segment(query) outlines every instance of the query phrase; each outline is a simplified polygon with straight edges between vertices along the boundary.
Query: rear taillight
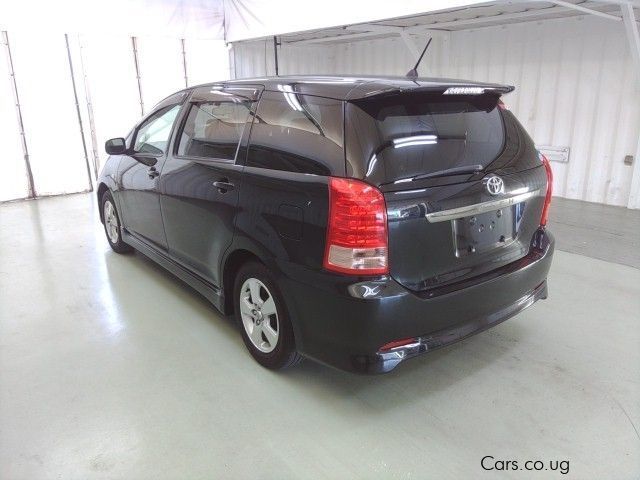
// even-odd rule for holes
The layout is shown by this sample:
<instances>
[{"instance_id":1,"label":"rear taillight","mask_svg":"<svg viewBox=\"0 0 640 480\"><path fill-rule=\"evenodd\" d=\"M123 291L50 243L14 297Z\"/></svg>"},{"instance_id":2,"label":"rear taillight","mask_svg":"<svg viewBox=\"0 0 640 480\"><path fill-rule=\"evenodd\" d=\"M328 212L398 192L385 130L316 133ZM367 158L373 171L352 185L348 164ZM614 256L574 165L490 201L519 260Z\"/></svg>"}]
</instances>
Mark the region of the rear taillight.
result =
<instances>
[{"instance_id":1,"label":"rear taillight","mask_svg":"<svg viewBox=\"0 0 640 480\"><path fill-rule=\"evenodd\" d=\"M358 180L332 177L329 180L329 216L324 261L324 268L341 273L359 275L388 274L388 237L386 207L383 195L377 188Z\"/></svg>"},{"instance_id":2,"label":"rear taillight","mask_svg":"<svg viewBox=\"0 0 640 480\"><path fill-rule=\"evenodd\" d=\"M545 199L542 213L540 223L541 226L546 226L547 222L550 205L552 196L553 182L553 175L549 160L545 156L540 154L541 159L546 171L547 179L547 183Z\"/></svg>"}]
</instances>

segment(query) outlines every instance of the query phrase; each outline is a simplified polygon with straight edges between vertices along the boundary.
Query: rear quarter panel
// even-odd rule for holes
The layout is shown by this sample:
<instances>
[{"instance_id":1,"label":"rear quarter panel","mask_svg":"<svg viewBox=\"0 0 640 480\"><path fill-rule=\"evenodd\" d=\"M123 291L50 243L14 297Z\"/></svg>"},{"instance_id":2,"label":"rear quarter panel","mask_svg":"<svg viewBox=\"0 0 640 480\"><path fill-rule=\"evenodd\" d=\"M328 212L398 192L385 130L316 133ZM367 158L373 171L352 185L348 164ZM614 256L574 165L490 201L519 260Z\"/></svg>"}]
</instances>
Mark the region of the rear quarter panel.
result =
<instances>
[{"instance_id":1,"label":"rear quarter panel","mask_svg":"<svg viewBox=\"0 0 640 480\"><path fill-rule=\"evenodd\" d=\"M327 177L249 167L245 167L240 192L239 204L236 222L236 236L233 248L251 247L266 263L295 263L314 269L322 269L328 210L328 196Z\"/></svg>"}]
</instances>

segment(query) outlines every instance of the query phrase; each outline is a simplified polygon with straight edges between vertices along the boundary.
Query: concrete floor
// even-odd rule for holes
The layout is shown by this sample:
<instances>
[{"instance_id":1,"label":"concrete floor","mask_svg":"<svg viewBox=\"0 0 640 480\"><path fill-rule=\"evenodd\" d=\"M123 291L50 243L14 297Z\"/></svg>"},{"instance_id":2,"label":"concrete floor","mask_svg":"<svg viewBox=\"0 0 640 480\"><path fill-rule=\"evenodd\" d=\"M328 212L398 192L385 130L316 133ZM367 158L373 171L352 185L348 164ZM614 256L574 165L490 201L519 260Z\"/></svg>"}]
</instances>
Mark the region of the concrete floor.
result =
<instances>
[{"instance_id":1,"label":"concrete floor","mask_svg":"<svg viewBox=\"0 0 640 480\"><path fill-rule=\"evenodd\" d=\"M549 281L551 297L502 325L456 345L413 360L386 376L365 377L346 374L309 362L287 372L273 373L258 366L248 355L235 328L198 295L139 254L120 256L109 251L91 195L71 196L0 205L0 479L143 479L250 478L254 479L527 478L631 479L640 477L640 328L640 269L558 250ZM484 472L479 462L488 454L499 460L569 460L571 472Z\"/></svg>"},{"instance_id":2,"label":"concrete floor","mask_svg":"<svg viewBox=\"0 0 640 480\"><path fill-rule=\"evenodd\" d=\"M587 256L607 261L640 268L640 211L624 208L566 199L554 198L549 226L557 240L557 247L562 250Z\"/></svg>"}]
</instances>

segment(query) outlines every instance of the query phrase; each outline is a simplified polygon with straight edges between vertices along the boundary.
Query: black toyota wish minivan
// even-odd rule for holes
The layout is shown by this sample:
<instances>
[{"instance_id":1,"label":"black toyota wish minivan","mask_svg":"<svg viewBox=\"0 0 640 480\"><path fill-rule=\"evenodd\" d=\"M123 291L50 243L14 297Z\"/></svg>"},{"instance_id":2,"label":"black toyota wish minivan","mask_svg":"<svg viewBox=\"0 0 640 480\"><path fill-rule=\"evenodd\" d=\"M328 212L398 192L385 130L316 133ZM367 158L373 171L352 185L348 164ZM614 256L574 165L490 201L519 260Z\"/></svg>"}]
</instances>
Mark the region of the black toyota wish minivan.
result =
<instances>
[{"instance_id":1,"label":"black toyota wish minivan","mask_svg":"<svg viewBox=\"0 0 640 480\"><path fill-rule=\"evenodd\" d=\"M274 369L290 366L307 357L344 370L366 373L387 372L406 359L456 341L500 323L547 296L547 277L555 244L546 227L553 176L547 159L537 152L531 138L500 99L514 87L457 80L391 77L293 76L226 81L185 89L163 100L124 137L107 141L108 158L99 180L100 217L112 249L121 254L136 248L208 298L223 314L234 314L247 349L261 365Z\"/></svg>"}]
</instances>

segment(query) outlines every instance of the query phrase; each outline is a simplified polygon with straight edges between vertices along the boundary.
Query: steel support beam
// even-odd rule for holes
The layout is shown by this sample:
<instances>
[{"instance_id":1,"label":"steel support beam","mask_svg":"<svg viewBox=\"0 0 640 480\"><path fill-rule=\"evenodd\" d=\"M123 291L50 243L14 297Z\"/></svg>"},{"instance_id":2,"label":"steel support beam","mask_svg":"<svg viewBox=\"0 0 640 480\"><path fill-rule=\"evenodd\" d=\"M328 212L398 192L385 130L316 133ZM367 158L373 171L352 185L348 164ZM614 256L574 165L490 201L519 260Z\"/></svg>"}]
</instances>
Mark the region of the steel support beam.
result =
<instances>
[{"instance_id":1,"label":"steel support beam","mask_svg":"<svg viewBox=\"0 0 640 480\"><path fill-rule=\"evenodd\" d=\"M632 5L639 6L638 1L636 0L596 0L600 3L603 3L607 4L620 6L627 5L627 4Z\"/></svg>"},{"instance_id":2,"label":"steel support beam","mask_svg":"<svg viewBox=\"0 0 640 480\"><path fill-rule=\"evenodd\" d=\"M141 78L139 64L137 42L137 37L131 37L134 62L137 82L138 88L140 108L141 108L141 116L144 116L145 111L144 110L144 103L143 99Z\"/></svg>"},{"instance_id":3,"label":"steel support beam","mask_svg":"<svg viewBox=\"0 0 640 480\"><path fill-rule=\"evenodd\" d=\"M445 29L463 26L468 26L472 28L477 25L494 22L497 20L504 21L516 20L541 16L556 12L562 12L567 10L564 7L558 6L541 9L510 13L493 16L480 17L444 22L434 22L422 25L411 27L405 27L389 26L374 24L369 25L363 24L348 26L343 29L350 31L355 33L321 38L300 40L286 43L297 43L301 44L312 43L330 43L344 41L355 40L385 34L398 34L401 32L408 34L423 34L428 33L434 36L439 35L447 35L449 32ZM286 42L286 36L282 39Z\"/></svg>"},{"instance_id":4,"label":"steel support beam","mask_svg":"<svg viewBox=\"0 0 640 480\"><path fill-rule=\"evenodd\" d=\"M346 30L357 32L366 32L389 33L399 33L403 31L405 27L394 26L390 26L374 24L358 24L356 25L351 25L346 27Z\"/></svg>"},{"instance_id":5,"label":"steel support beam","mask_svg":"<svg viewBox=\"0 0 640 480\"><path fill-rule=\"evenodd\" d=\"M380 32L365 31L367 32L360 32L335 36L324 37L318 38L313 38L301 40L287 41L286 37L281 37L281 41L283 41L288 44L298 45L311 44L335 43L343 41L349 41L384 34ZM349 31L349 28L344 30Z\"/></svg>"},{"instance_id":6,"label":"steel support beam","mask_svg":"<svg viewBox=\"0 0 640 480\"><path fill-rule=\"evenodd\" d=\"M37 194L34 183L33 175L30 162L30 158L27 143L18 91L12 56L7 31L2 31L2 38L6 51L6 55L11 83L14 99L14 103L16 110L17 119L22 148L26 174L27 176L28 198L35 198Z\"/></svg>"},{"instance_id":7,"label":"steel support beam","mask_svg":"<svg viewBox=\"0 0 640 480\"><path fill-rule=\"evenodd\" d=\"M95 179L97 180L99 172L99 152L96 132L94 111L91 94L86 62L84 55L85 49L82 35L78 35L78 42L80 54L80 64L85 93L85 97L87 109L87 116L89 124L90 134L92 149L92 156Z\"/></svg>"},{"instance_id":8,"label":"steel support beam","mask_svg":"<svg viewBox=\"0 0 640 480\"><path fill-rule=\"evenodd\" d=\"M389 34L416 33L412 30L417 27L409 27L391 26L375 24L359 24L345 27L345 30L356 32L368 33L372 35ZM449 31L439 30L428 30L427 28L426 33L428 33L434 37L439 35L443 36L448 35ZM421 30L421 33L425 31L424 26L420 26Z\"/></svg>"},{"instance_id":9,"label":"steel support beam","mask_svg":"<svg viewBox=\"0 0 640 480\"><path fill-rule=\"evenodd\" d=\"M629 3L621 6L624 24L627 37L629 43L630 51L634 61L636 70L638 84L640 85L640 36L638 27L633 8Z\"/></svg>"},{"instance_id":10,"label":"steel support beam","mask_svg":"<svg viewBox=\"0 0 640 480\"><path fill-rule=\"evenodd\" d=\"M434 22L405 29L410 33L422 32L431 29L444 29L465 26L469 26L469 28L474 28L474 26L498 21L503 22L528 18L534 18L540 16L548 15L551 13L567 11L562 7L558 6L525 11L521 12L508 13L491 16L477 17L466 19L456 20L445 22Z\"/></svg>"},{"instance_id":11,"label":"steel support beam","mask_svg":"<svg viewBox=\"0 0 640 480\"><path fill-rule=\"evenodd\" d=\"M578 11L596 16L607 19L617 21L622 21L621 17L596 10L584 7L578 4L574 4L563 0L548 0L552 3L566 8L573 9Z\"/></svg>"},{"instance_id":12,"label":"steel support beam","mask_svg":"<svg viewBox=\"0 0 640 480\"><path fill-rule=\"evenodd\" d=\"M408 33L403 30L399 32L399 34L404 43L410 52L413 58L417 60L420 55L420 51L411 37Z\"/></svg>"},{"instance_id":13,"label":"steel support beam","mask_svg":"<svg viewBox=\"0 0 640 480\"><path fill-rule=\"evenodd\" d=\"M93 183L90 165L84 131L81 113L78 98L73 65L70 46L69 43L68 34L65 34L65 39L72 86L74 98L80 133L83 149L89 184L89 191L93 191Z\"/></svg>"},{"instance_id":14,"label":"steel support beam","mask_svg":"<svg viewBox=\"0 0 640 480\"><path fill-rule=\"evenodd\" d=\"M396 27L391 27L375 25L356 25L343 28L346 31L355 33L319 38L313 38L301 40L287 41L286 37L280 37L280 40L288 44L312 44L335 43L362 39L374 36L388 35L393 36L398 35L402 32L409 34L428 34L434 37L440 36L445 37L449 35L449 31L435 30L431 30L421 27L420 31L413 31L414 26L410 28Z\"/></svg>"},{"instance_id":15,"label":"steel support beam","mask_svg":"<svg viewBox=\"0 0 640 480\"><path fill-rule=\"evenodd\" d=\"M182 65L185 84L185 88L189 86L188 79L187 68L186 51L185 44L185 40L183 37L181 40L180 38L181 45Z\"/></svg>"}]
</instances>

